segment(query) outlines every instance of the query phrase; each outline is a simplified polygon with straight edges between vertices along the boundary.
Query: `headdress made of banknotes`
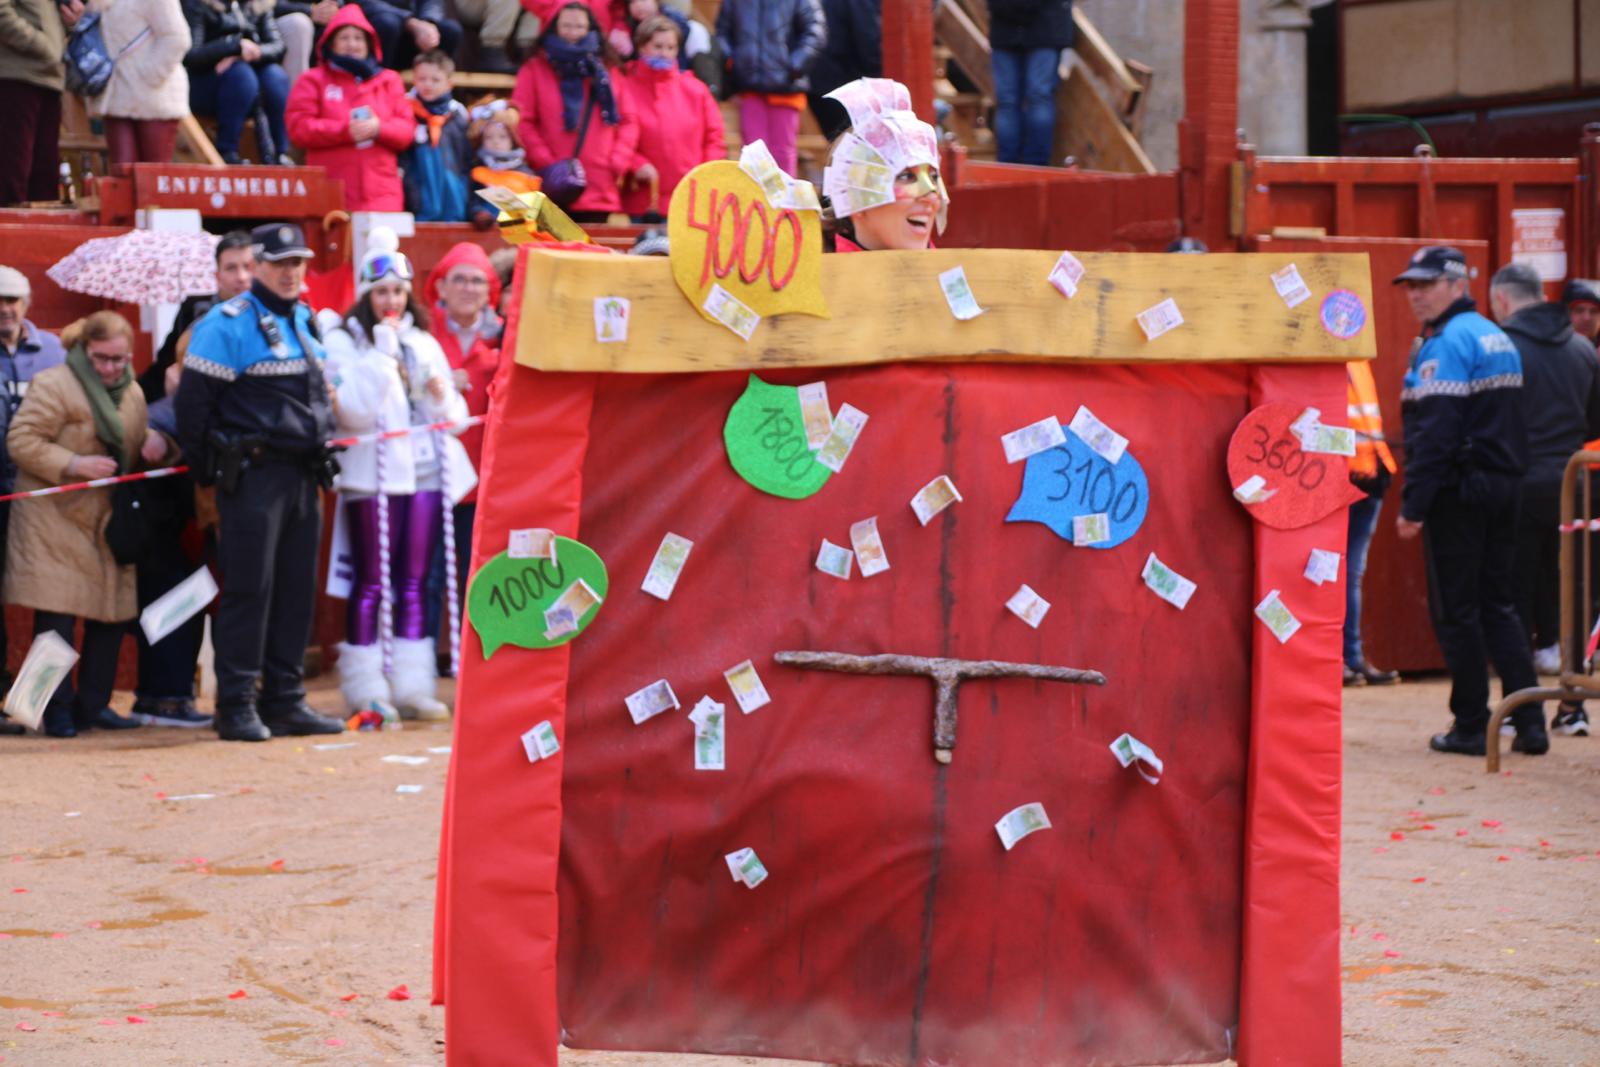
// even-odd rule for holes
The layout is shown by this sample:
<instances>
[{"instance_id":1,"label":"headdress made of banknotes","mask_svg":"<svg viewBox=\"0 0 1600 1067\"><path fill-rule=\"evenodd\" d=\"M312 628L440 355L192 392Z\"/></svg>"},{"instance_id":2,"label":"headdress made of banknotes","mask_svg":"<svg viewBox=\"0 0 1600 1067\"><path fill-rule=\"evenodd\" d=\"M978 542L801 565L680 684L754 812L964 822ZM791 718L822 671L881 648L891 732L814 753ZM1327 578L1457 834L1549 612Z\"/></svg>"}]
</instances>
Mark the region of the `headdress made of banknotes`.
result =
<instances>
[{"instance_id":1,"label":"headdress made of banknotes","mask_svg":"<svg viewBox=\"0 0 1600 1067\"><path fill-rule=\"evenodd\" d=\"M904 170L924 165L939 171L938 132L912 112L909 91L902 83L886 78L860 78L825 95L844 106L852 123L836 144L824 174L824 192L829 196L832 217L841 218L895 201L895 178ZM937 229L942 232L949 198L941 177L935 180L941 203Z\"/></svg>"}]
</instances>

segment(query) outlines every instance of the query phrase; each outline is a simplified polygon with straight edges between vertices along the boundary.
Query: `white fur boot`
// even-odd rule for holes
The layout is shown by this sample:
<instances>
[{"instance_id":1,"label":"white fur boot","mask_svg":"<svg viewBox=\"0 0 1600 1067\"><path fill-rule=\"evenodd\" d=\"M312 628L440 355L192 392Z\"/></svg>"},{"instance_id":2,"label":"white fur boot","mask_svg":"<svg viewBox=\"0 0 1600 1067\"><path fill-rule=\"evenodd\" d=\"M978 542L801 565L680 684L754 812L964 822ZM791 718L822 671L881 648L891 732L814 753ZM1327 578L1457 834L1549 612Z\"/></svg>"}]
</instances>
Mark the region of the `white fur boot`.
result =
<instances>
[{"instance_id":1,"label":"white fur boot","mask_svg":"<svg viewBox=\"0 0 1600 1067\"><path fill-rule=\"evenodd\" d=\"M450 708L436 698L437 667L434 641L430 638L417 639L396 639L394 643L393 668L390 677L394 700L403 718L413 718L423 721L443 721L450 717Z\"/></svg>"},{"instance_id":2,"label":"white fur boot","mask_svg":"<svg viewBox=\"0 0 1600 1067\"><path fill-rule=\"evenodd\" d=\"M339 652L338 667L340 675L340 688L351 714L371 710L383 715L386 721L395 721L398 717L390 697L390 685L382 670L382 649L380 644L358 645L340 643L337 647Z\"/></svg>"}]
</instances>

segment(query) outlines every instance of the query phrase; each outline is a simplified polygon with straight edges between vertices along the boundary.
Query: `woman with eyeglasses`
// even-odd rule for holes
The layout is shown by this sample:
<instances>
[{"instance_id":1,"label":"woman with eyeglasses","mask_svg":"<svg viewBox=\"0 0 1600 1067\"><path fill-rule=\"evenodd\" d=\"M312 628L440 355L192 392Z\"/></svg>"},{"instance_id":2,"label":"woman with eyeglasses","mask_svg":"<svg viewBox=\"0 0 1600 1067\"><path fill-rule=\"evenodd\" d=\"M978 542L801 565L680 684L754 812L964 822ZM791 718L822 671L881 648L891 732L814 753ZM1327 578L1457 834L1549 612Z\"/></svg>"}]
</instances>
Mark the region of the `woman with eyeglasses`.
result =
<instances>
[{"instance_id":1,"label":"woman with eyeglasses","mask_svg":"<svg viewBox=\"0 0 1600 1067\"><path fill-rule=\"evenodd\" d=\"M34 636L50 630L71 644L78 618L85 623L75 686L70 676L61 683L45 709L43 728L52 737L71 737L88 728L127 729L140 724L109 709L120 643L137 611L135 567L117 564L104 536L112 508L112 488L99 488L19 501L11 507L3 601L34 609ZM147 429L147 407L131 371L133 328L116 312L99 311L61 331L61 341L69 352L65 363L36 374L7 434L7 447L19 471L16 487L19 492L99 478L160 465L177 454L172 441Z\"/></svg>"},{"instance_id":2,"label":"woman with eyeglasses","mask_svg":"<svg viewBox=\"0 0 1600 1067\"><path fill-rule=\"evenodd\" d=\"M427 632L424 591L429 566L454 505L475 488L477 477L461 443L450 433L422 430L403 437L354 445L342 454L334 571L347 568L354 575L348 597L347 641L339 646L341 689L352 714L375 712L387 722L400 717L432 721L448 718L449 708L436 697L437 662L433 635ZM392 231L379 229L360 267L357 300L340 322L324 328L328 379L335 387L335 418L341 435L359 435L464 419L468 410L440 346L428 332L428 312L412 293L413 269Z\"/></svg>"}]
</instances>

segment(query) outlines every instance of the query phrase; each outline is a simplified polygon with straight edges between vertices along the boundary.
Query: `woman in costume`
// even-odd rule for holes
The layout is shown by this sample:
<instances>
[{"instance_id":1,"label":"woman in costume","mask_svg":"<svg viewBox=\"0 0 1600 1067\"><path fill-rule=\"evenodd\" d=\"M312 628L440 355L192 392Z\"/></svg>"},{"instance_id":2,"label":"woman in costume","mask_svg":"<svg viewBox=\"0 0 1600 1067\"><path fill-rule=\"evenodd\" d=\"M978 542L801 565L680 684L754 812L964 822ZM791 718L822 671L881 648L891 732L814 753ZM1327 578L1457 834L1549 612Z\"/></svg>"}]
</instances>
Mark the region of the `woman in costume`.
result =
<instances>
[{"instance_id":1,"label":"woman in costume","mask_svg":"<svg viewBox=\"0 0 1600 1067\"><path fill-rule=\"evenodd\" d=\"M909 93L905 86L890 79L864 78L846 84L826 95L846 108L852 125L832 146L824 173L824 220L829 224L836 252L928 249L934 236L944 228L949 199L939 172L938 136L934 128L912 113Z\"/></svg>"},{"instance_id":2,"label":"woman in costume","mask_svg":"<svg viewBox=\"0 0 1600 1067\"><path fill-rule=\"evenodd\" d=\"M352 714L374 711L390 723L400 716L435 721L447 718L450 710L436 698L437 663L433 635L425 633L423 591L430 559L442 536L449 547L455 540L444 531L454 504L475 487L477 478L460 442L450 433L422 430L401 437L355 444L342 455L339 480L339 533L330 585L349 580L347 642L340 645L341 688ZM441 348L427 330L427 312L412 294L413 269L392 232L379 229L360 268L357 300L342 322L325 330L328 377L334 387L337 423L341 434L360 435L464 419L468 413ZM455 641L454 593L451 589L451 635Z\"/></svg>"}]
</instances>

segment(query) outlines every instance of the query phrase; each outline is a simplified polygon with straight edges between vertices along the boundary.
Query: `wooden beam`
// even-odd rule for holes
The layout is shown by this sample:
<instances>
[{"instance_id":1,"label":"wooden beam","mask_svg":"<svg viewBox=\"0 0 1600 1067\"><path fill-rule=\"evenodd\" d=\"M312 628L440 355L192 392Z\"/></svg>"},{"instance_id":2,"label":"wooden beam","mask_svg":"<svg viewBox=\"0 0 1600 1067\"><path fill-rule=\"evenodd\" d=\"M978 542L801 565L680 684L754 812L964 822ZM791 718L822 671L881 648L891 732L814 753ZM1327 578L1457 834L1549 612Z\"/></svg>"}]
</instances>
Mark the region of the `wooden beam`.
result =
<instances>
[{"instance_id":1,"label":"wooden beam","mask_svg":"<svg viewBox=\"0 0 1600 1067\"><path fill-rule=\"evenodd\" d=\"M934 29L936 37L949 49L952 57L969 79L986 96L994 98L994 87L990 44L986 35L955 0L939 0L934 12Z\"/></svg>"},{"instance_id":2,"label":"wooden beam","mask_svg":"<svg viewBox=\"0 0 1600 1067\"><path fill-rule=\"evenodd\" d=\"M826 256L821 281L831 318L791 314L762 321L749 343L702 317L677 288L667 261L654 257L602 256L525 247L514 359L523 365L549 371L671 373L801 366L863 365L925 359L987 361L1248 362L1347 361L1375 356L1370 273L1366 254L1219 254L1196 256L1083 252L1078 256L1087 270L1077 296L1069 301L1048 284L1047 276L1057 257L1055 252L963 249ZM1352 340L1336 339L1319 325L1320 301L1335 288L1353 291L1369 310L1369 322ZM597 297L629 298L632 312L628 341L602 344L595 339L593 307ZM985 313L967 322L956 321L944 299L937 275L959 264ZM1154 341L1146 341L1135 316L1170 296L1187 321ZM1273 287L1270 274L1294 262L1315 298L1288 309Z\"/></svg>"},{"instance_id":3,"label":"wooden beam","mask_svg":"<svg viewBox=\"0 0 1600 1067\"><path fill-rule=\"evenodd\" d=\"M186 114L179 120L178 131L180 145L196 158L197 162L213 166L224 166L225 162L193 114Z\"/></svg>"},{"instance_id":4,"label":"wooden beam","mask_svg":"<svg viewBox=\"0 0 1600 1067\"><path fill-rule=\"evenodd\" d=\"M1074 68L1057 88L1057 121L1054 157L1058 160L1070 155L1084 169L1137 174L1155 174L1156 168L1135 137L1081 69Z\"/></svg>"},{"instance_id":5,"label":"wooden beam","mask_svg":"<svg viewBox=\"0 0 1600 1067\"><path fill-rule=\"evenodd\" d=\"M1077 31L1074 49L1089 68L1122 102L1141 93L1143 88L1139 80L1134 76L1085 14L1080 6L1073 6L1073 16Z\"/></svg>"}]
</instances>

